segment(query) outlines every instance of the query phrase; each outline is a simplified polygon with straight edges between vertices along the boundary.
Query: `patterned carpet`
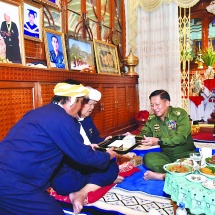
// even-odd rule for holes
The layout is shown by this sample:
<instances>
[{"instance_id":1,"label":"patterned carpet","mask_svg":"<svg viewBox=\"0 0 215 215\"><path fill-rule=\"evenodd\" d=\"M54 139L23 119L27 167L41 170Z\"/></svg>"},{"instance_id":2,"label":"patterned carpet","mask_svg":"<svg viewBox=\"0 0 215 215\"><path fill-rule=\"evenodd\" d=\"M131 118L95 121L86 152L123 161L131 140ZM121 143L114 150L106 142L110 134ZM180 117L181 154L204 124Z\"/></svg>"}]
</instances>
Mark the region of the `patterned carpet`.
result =
<instances>
[{"instance_id":1,"label":"patterned carpet","mask_svg":"<svg viewBox=\"0 0 215 215\"><path fill-rule=\"evenodd\" d=\"M172 205L169 198L154 196L141 192L133 192L121 189L121 188L114 187L104 196L99 200L91 205L99 208L105 210L111 209L119 212L126 215L143 215L148 214L148 211L152 208L156 209L157 210L163 215L172 215L174 214Z\"/></svg>"}]
</instances>

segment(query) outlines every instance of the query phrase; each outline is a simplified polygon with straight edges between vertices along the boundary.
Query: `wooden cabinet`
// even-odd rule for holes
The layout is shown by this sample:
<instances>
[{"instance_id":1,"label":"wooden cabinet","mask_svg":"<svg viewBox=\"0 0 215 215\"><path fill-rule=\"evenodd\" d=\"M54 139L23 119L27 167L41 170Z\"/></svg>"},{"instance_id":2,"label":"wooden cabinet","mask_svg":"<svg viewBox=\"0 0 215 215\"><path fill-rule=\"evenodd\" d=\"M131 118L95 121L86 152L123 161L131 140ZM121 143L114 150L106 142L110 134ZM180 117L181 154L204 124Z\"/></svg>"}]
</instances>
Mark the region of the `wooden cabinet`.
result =
<instances>
[{"instance_id":1,"label":"wooden cabinet","mask_svg":"<svg viewBox=\"0 0 215 215\"><path fill-rule=\"evenodd\" d=\"M137 91L138 81L138 77L126 76L117 76L109 75L74 72L55 70L32 68L22 66L13 64L11 66L0 64L0 92L1 96L0 115L0 121L1 129L0 140L7 134L9 130L26 112L42 105L48 104L53 96L53 87L59 82L70 78L80 82L86 86L90 86L99 90L102 94L102 98L95 107L92 115L94 121L102 136L120 134L124 132L134 130L137 126L134 117L139 108L138 89Z\"/></svg>"},{"instance_id":2,"label":"wooden cabinet","mask_svg":"<svg viewBox=\"0 0 215 215\"><path fill-rule=\"evenodd\" d=\"M136 125L134 116L138 110L139 106L138 93L136 84L102 84L99 86L91 86L98 89L102 93L102 97L101 99L95 108L93 112L93 118L96 125L99 129L102 135L105 136L112 134L118 134L134 129Z\"/></svg>"},{"instance_id":3,"label":"wooden cabinet","mask_svg":"<svg viewBox=\"0 0 215 215\"><path fill-rule=\"evenodd\" d=\"M37 82L19 82L5 81L1 81L0 84L0 139L1 139L7 134L9 130L26 112L42 105L39 91L39 83Z\"/></svg>"}]
</instances>

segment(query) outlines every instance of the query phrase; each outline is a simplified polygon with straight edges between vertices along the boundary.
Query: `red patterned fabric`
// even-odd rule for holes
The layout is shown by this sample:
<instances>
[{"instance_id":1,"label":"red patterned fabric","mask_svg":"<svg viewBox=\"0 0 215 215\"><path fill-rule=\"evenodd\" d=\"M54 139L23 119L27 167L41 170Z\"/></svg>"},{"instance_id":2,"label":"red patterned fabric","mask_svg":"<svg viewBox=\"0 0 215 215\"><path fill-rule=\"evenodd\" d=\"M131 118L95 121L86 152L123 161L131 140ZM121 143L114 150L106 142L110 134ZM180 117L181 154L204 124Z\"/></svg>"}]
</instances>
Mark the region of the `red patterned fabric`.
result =
<instances>
[{"instance_id":1,"label":"red patterned fabric","mask_svg":"<svg viewBox=\"0 0 215 215\"><path fill-rule=\"evenodd\" d=\"M103 196L114 186L115 186L115 184L111 184L111 185L106 186L99 189L95 191L91 192L88 193L88 198L87 196L88 203L93 203L100 199ZM129 162L127 163L125 163L119 166L120 171L119 175L123 177L127 177L131 175L136 172L139 172L140 170L132 164ZM48 192L49 192L51 196L55 197L55 199L61 201L70 203L70 200L68 196L66 196L58 195L51 187Z\"/></svg>"}]
</instances>

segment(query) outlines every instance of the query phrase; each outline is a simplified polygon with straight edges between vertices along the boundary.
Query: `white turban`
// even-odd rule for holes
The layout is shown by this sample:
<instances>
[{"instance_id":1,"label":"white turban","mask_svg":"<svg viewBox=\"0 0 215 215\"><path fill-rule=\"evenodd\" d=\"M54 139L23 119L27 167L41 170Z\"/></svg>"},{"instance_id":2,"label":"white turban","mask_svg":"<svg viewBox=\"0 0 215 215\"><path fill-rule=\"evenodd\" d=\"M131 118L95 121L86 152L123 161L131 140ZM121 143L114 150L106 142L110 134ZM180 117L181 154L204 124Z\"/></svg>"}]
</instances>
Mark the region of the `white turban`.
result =
<instances>
[{"instance_id":1,"label":"white turban","mask_svg":"<svg viewBox=\"0 0 215 215\"><path fill-rule=\"evenodd\" d=\"M77 97L88 96L89 92L89 89L83 86L82 84L78 85L73 85L66 83L59 83L55 86L54 90L54 94L58 96L72 97L71 98L71 104L69 105L73 105Z\"/></svg>"},{"instance_id":2,"label":"white turban","mask_svg":"<svg viewBox=\"0 0 215 215\"><path fill-rule=\"evenodd\" d=\"M89 94L87 98L91 100L98 101L101 99L101 94L98 90L94 89L91 87L87 86L86 88L90 89L89 90Z\"/></svg>"}]
</instances>

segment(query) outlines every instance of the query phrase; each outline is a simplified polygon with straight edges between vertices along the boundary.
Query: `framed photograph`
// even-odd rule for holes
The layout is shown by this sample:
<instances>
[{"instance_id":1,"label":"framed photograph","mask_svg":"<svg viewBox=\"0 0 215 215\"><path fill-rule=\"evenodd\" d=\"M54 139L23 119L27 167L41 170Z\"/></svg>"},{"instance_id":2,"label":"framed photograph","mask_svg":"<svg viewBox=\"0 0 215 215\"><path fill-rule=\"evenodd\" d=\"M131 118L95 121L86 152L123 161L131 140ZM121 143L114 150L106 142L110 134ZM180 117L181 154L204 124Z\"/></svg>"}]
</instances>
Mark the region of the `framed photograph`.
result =
<instances>
[{"instance_id":1,"label":"framed photograph","mask_svg":"<svg viewBox=\"0 0 215 215\"><path fill-rule=\"evenodd\" d=\"M73 38L75 37L67 36L67 52L68 56L69 68L71 70L81 70L85 68L89 68L94 65L94 57L93 44L91 41L87 41L82 39L77 39Z\"/></svg>"},{"instance_id":2,"label":"framed photograph","mask_svg":"<svg viewBox=\"0 0 215 215\"><path fill-rule=\"evenodd\" d=\"M61 1L62 0L42 0L40 1L48 5L53 7L58 8L60 9Z\"/></svg>"},{"instance_id":3,"label":"framed photograph","mask_svg":"<svg viewBox=\"0 0 215 215\"><path fill-rule=\"evenodd\" d=\"M63 34L59 32L44 28L44 35L45 47L47 63L48 68L63 69L68 69L68 63L67 59L65 41L64 34Z\"/></svg>"},{"instance_id":4,"label":"framed photograph","mask_svg":"<svg viewBox=\"0 0 215 215\"><path fill-rule=\"evenodd\" d=\"M118 59L117 47L114 45L98 40L95 39L93 40L95 53L96 59L97 69L98 73L101 73L113 75L120 75L119 58Z\"/></svg>"},{"instance_id":5,"label":"framed photograph","mask_svg":"<svg viewBox=\"0 0 215 215\"><path fill-rule=\"evenodd\" d=\"M29 3L25 3L27 2L23 1L22 6L22 14L24 15L23 20L24 18L24 23L23 27L24 31L24 37L31 40L39 41L41 42L42 40L43 30L43 9L41 4Z\"/></svg>"},{"instance_id":6,"label":"framed photograph","mask_svg":"<svg viewBox=\"0 0 215 215\"><path fill-rule=\"evenodd\" d=\"M2 8L0 11L0 62L3 63L8 63L8 62L17 64L21 64L25 65L25 52L24 45L23 30L21 10L21 6L17 6L17 4L7 3L6 1L4 2L0 2L0 8Z\"/></svg>"}]
</instances>

